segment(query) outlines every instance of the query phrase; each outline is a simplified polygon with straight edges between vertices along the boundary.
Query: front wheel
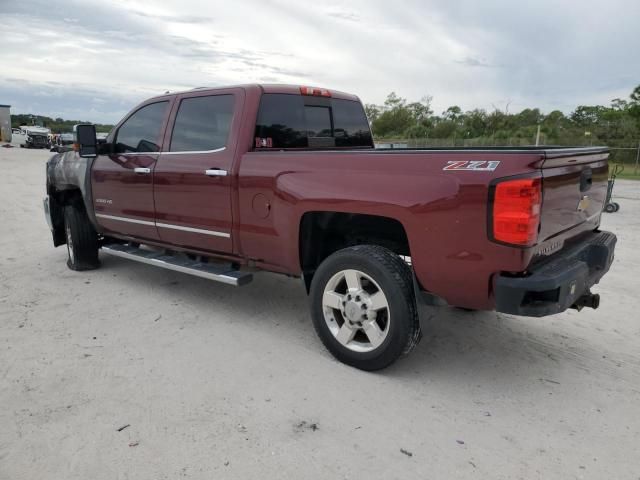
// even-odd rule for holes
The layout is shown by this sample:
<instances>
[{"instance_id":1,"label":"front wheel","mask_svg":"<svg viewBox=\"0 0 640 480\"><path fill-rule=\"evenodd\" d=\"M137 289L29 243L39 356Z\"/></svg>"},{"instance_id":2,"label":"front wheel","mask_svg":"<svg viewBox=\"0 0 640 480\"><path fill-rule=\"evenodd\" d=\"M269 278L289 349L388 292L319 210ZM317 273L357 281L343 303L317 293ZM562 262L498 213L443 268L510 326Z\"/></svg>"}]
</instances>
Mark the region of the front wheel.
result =
<instances>
[{"instance_id":1,"label":"front wheel","mask_svg":"<svg viewBox=\"0 0 640 480\"><path fill-rule=\"evenodd\" d=\"M67 265L70 269L78 271L97 269L99 266L98 251L99 249L98 236L83 207L76 204L65 206L64 213L65 232L68 256Z\"/></svg>"},{"instance_id":2,"label":"front wheel","mask_svg":"<svg viewBox=\"0 0 640 480\"><path fill-rule=\"evenodd\" d=\"M374 245L362 245L347 248L332 254L320 265L312 280L310 294L313 324L315 329L326 348L340 361L360 369L372 371L387 367L401 355L410 351L420 339L420 328L414 292L411 270L400 257L388 249Z\"/></svg>"}]
</instances>

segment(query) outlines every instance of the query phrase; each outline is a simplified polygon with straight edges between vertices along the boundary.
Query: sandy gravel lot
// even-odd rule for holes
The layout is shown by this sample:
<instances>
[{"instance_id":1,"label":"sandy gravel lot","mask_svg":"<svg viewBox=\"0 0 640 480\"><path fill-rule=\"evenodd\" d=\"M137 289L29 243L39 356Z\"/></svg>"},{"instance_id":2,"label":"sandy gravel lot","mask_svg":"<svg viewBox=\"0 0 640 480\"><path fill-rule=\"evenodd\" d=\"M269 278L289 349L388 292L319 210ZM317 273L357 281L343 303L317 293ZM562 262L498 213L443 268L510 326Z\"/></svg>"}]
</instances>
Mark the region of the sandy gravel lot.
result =
<instances>
[{"instance_id":1,"label":"sandy gravel lot","mask_svg":"<svg viewBox=\"0 0 640 480\"><path fill-rule=\"evenodd\" d=\"M338 364L323 348L310 323L306 295L300 281L261 273L251 285L239 289L103 255L103 269L78 274L65 268L66 249L53 249L41 208L47 152L0 148L0 469L0 480L69 479L353 479L429 478L640 479L640 183L619 181L617 192L622 211L604 217L603 226L619 234L616 263L596 291L603 295L600 310L571 311L550 318L528 319L486 312L466 313L448 309L428 311L432 318L424 339L411 356L380 373L366 373Z\"/></svg>"}]
</instances>

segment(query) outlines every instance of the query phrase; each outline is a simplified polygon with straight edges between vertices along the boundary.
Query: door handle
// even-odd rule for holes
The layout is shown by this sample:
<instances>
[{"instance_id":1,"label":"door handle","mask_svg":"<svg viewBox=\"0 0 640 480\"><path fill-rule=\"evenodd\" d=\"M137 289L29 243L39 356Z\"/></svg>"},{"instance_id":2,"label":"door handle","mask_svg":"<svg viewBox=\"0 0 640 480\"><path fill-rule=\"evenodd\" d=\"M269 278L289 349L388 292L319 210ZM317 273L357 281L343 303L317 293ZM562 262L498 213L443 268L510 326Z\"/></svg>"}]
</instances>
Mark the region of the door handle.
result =
<instances>
[{"instance_id":1,"label":"door handle","mask_svg":"<svg viewBox=\"0 0 640 480\"><path fill-rule=\"evenodd\" d=\"M216 168L211 168L213 169L209 169L205 170L205 174L208 176L227 176L228 173L227 170L224 170Z\"/></svg>"},{"instance_id":2,"label":"door handle","mask_svg":"<svg viewBox=\"0 0 640 480\"><path fill-rule=\"evenodd\" d=\"M141 167L137 167L133 169L136 174L147 174L151 173L151 169L149 168Z\"/></svg>"}]
</instances>

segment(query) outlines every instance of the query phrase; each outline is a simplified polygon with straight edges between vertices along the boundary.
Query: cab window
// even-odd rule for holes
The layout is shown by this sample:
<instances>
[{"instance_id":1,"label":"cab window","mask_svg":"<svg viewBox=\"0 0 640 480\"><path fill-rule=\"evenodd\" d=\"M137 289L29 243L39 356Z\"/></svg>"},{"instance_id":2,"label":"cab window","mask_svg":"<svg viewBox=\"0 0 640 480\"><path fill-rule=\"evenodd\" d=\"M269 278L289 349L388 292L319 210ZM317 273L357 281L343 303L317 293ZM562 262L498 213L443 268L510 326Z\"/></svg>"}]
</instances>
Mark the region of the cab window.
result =
<instances>
[{"instance_id":1,"label":"cab window","mask_svg":"<svg viewBox=\"0 0 640 480\"><path fill-rule=\"evenodd\" d=\"M138 110L134 113L122 124L117 133L116 140L116 153L129 153L158 152L160 149L160 142L161 130L169 102L165 101L147 105Z\"/></svg>"},{"instance_id":2,"label":"cab window","mask_svg":"<svg viewBox=\"0 0 640 480\"><path fill-rule=\"evenodd\" d=\"M233 114L234 96L227 94L224 95L201 96L183 99L180 103L171 137L170 152L187 152L210 151L225 147L228 139Z\"/></svg>"}]
</instances>

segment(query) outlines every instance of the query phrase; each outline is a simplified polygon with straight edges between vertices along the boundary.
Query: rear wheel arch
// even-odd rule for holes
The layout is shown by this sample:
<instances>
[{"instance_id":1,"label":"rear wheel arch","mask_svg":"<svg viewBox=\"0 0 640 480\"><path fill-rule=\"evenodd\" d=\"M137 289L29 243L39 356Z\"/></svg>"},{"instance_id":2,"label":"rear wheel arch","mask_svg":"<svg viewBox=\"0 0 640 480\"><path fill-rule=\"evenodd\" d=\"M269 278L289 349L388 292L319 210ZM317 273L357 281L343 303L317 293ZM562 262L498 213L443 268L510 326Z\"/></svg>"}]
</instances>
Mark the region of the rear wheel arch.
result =
<instances>
[{"instance_id":1,"label":"rear wheel arch","mask_svg":"<svg viewBox=\"0 0 640 480\"><path fill-rule=\"evenodd\" d=\"M402 256L410 256L410 251L408 237L403 224L398 220L390 217L357 213L324 211L310 211L304 213L300 219L298 239L299 259L301 269L307 290L309 290L313 276L319 265L328 257L335 252L347 247L359 245L378 245Z\"/></svg>"}]
</instances>

